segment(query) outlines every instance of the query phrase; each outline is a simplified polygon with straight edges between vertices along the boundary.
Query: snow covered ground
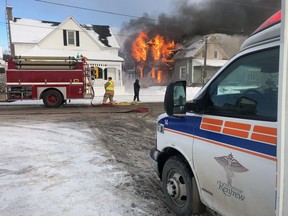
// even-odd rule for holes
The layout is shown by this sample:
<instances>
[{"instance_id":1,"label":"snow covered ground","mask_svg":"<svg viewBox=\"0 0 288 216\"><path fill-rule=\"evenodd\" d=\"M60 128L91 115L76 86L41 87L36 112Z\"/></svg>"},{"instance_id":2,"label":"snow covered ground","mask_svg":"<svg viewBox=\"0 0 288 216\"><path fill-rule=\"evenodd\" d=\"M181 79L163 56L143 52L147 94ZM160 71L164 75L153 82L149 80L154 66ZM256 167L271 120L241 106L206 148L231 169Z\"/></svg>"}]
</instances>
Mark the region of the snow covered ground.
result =
<instances>
[{"instance_id":1,"label":"snow covered ground","mask_svg":"<svg viewBox=\"0 0 288 216\"><path fill-rule=\"evenodd\" d=\"M166 89L166 86L151 86L153 87L145 88L141 88L140 93L140 100L143 102L163 102ZM125 93L119 94L115 93L114 100L117 102L129 102L133 101L133 91L128 89ZM4 103L6 102L1 102L0 105L16 105L43 104L42 100L20 100L10 103L11 102ZM193 98L200 89L199 87L187 87L187 100L192 100ZM74 99L69 103L76 104L90 104L91 100L87 99ZM96 93L96 94L93 100L93 103L101 103L103 98L103 94Z\"/></svg>"},{"instance_id":2,"label":"snow covered ground","mask_svg":"<svg viewBox=\"0 0 288 216\"><path fill-rule=\"evenodd\" d=\"M115 173L115 168L107 163L112 156L102 148L95 146L95 137L88 128L77 125L60 123L54 124L42 122L41 123L21 122L16 124L9 122L5 124L1 123L0 128L1 132L0 161L0 216L58 215L125 215L126 208L130 208L132 204L131 197L123 196L120 194L115 194L111 189L115 188L117 183L125 178L125 170L121 171L118 167Z\"/></svg>"},{"instance_id":3,"label":"snow covered ground","mask_svg":"<svg viewBox=\"0 0 288 216\"><path fill-rule=\"evenodd\" d=\"M94 216L151 215L151 210L146 209L141 199L134 194L121 191L116 189L119 182L128 181L131 176L127 175L127 171L119 165L111 165L110 161L115 158L106 150L97 138L97 134L84 124L79 127L79 123L67 122L57 119L47 121L40 118L32 120L27 116L2 116L0 123L1 138L0 153L0 216L36 216L41 215L56 216L60 215L77 216ZM144 102L159 102L164 100L165 87L152 87L147 89L141 89L140 100ZM42 104L42 101L17 101L12 103L0 103L0 110L2 105L13 105ZM133 94L115 95L115 101L132 101ZM195 95L199 88L187 88L189 101ZM90 100L75 100L71 103L90 103ZM103 96L96 96L94 102L101 102ZM154 209L155 215L160 215Z\"/></svg>"}]
</instances>

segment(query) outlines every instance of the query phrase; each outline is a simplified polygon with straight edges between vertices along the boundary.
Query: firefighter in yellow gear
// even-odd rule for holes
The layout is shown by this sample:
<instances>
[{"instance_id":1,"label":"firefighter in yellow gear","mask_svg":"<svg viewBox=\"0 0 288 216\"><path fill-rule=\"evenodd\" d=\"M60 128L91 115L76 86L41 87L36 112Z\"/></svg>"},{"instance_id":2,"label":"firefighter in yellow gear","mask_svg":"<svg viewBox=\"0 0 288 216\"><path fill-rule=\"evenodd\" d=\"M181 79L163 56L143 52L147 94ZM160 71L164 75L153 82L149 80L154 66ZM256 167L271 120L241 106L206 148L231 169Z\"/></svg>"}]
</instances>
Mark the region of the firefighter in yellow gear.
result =
<instances>
[{"instance_id":1,"label":"firefighter in yellow gear","mask_svg":"<svg viewBox=\"0 0 288 216\"><path fill-rule=\"evenodd\" d=\"M112 79L112 77L108 77L108 81L106 82L104 86L105 88L105 93L103 98L103 102L101 103L106 104L108 97L111 104L112 102L113 104L114 90L114 83Z\"/></svg>"}]
</instances>

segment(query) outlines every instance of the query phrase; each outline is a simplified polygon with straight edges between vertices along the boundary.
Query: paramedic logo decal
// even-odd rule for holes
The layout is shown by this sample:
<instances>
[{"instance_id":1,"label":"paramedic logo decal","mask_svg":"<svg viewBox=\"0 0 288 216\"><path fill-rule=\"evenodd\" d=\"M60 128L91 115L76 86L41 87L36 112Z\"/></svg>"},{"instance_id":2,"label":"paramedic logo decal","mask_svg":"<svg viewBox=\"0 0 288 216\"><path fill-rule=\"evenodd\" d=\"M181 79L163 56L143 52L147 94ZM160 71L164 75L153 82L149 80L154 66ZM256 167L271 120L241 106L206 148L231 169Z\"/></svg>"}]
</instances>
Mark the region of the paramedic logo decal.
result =
<instances>
[{"instance_id":1,"label":"paramedic logo decal","mask_svg":"<svg viewBox=\"0 0 288 216\"><path fill-rule=\"evenodd\" d=\"M227 183L219 180L217 183L218 185L219 183L219 188L225 195L230 197L232 196L238 199L243 200L245 199L245 197L242 193L242 190L239 189L232 186L232 177L234 176L234 172L243 173L241 172L246 172L249 170L242 165L235 159L234 158L232 154L227 155L229 156L215 157L214 157L217 162L223 167L226 173L227 181Z\"/></svg>"},{"instance_id":2,"label":"paramedic logo decal","mask_svg":"<svg viewBox=\"0 0 288 216\"><path fill-rule=\"evenodd\" d=\"M168 125L169 124L168 119L165 119L165 125Z\"/></svg>"}]
</instances>

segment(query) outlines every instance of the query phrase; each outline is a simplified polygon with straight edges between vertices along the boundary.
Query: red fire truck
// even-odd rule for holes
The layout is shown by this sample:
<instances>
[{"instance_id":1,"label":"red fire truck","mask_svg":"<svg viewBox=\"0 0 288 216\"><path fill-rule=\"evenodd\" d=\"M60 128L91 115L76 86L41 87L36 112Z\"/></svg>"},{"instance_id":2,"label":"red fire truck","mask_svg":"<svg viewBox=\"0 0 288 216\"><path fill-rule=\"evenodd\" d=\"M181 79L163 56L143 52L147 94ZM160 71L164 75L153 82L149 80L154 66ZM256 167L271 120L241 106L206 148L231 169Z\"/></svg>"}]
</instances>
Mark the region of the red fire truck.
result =
<instances>
[{"instance_id":1,"label":"red fire truck","mask_svg":"<svg viewBox=\"0 0 288 216\"><path fill-rule=\"evenodd\" d=\"M84 59L79 61L73 57L37 57L17 56L15 57L11 57L8 62L8 68L6 71L6 100L9 101L29 99L42 99L46 107L58 107L68 100L73 99L89 98L94 99L94 93L91 75L88 65Z\"/></svg>"}]
</instances>

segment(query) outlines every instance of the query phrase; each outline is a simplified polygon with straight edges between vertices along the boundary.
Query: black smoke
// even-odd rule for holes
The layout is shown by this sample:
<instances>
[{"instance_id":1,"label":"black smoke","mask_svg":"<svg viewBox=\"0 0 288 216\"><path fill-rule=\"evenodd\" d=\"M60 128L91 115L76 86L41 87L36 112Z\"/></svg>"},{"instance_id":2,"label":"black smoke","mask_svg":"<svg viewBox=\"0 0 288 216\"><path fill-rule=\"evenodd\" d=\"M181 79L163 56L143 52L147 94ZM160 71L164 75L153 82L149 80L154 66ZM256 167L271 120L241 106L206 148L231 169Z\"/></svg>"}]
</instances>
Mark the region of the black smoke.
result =
<instances>
[{"instance_id":1,"label":"black smoke","mask_svg":"<svg viewBox=\"0 0 288 216\"><path fill-rule=\"evenodd\" d=\"M199 3L192 3L188 0L178 0L174 2L174 8L171 14L160 14L157 21L151 20L148 14L144 14L142 18L129 20L129 22L123 25L122 32L129 33L137 33L144 30L152 37L156 34L164 35L177 42L181 42L183 38L190 37L194 35L204 35L214 33L223 33L231 35L237 34L244 35L249 35L264 21L280 9L281 5L281 0L207 0L196 1Z\"/></svg>"},{"instance_id":2,"label":"black smoke","mask_svg":"<svg viewBox=\"0 0 288 216\"><path fill-rule=\"evenodd\" d=\"M145 13L142 18L136 19L131 19L129 22L125 23L121 29L120 34L125 35L129 35L126 39L121 52L125 53L127 58L131 52L131 45L132 43L141 31L146 31L149 37L151 38L158 34L165 36L167 40L173 40L177 43L181 43L186 40L198 36L215 33L222 33L230 35L241 35L248 36L262 23L281 8L281 0L199 0L197 1L181 0L174 1L172 13L166 14L164 13L158 16L157 20L152 20L148 13Z\"/></svg>"}]
</instances>

